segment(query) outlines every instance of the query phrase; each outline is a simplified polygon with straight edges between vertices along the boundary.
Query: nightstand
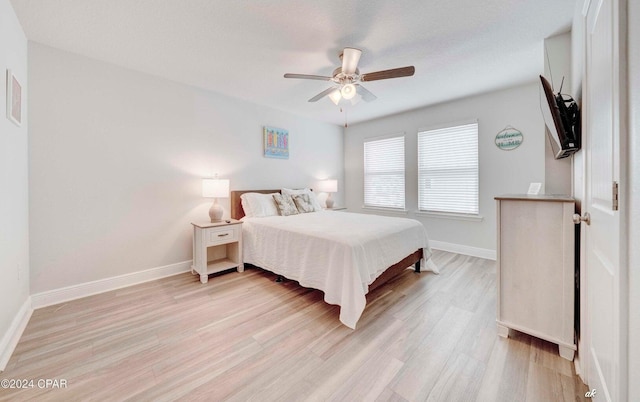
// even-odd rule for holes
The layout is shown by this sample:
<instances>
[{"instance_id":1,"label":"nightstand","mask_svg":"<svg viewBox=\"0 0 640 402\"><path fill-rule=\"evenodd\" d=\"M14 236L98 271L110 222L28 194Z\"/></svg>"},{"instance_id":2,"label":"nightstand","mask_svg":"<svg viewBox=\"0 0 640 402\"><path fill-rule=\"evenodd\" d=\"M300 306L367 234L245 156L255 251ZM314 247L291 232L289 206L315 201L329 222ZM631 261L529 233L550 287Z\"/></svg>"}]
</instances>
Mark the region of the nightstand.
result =
<instances>
[{"instance_id":1,"label":"nightstand","mask_svg":"<svg viewBox=\"0 0 640 402\"><path fill-rule=\"evenodd\" d=\"M242 260L242 222L235 220L230 220L230 224L225 221L210 223L212 222L193 223L193 263L190 270L194 274L199 274L201 283L207 283L208 279L208 275L214 273L237 267L238 272L243 272L244 268Z\"/></svg>"},{"instance_id":2,"label":"nightstand","mask_svg":"<svg viewBox=\"0 0 640 402\"><path fill-rule=\"evenodd\" d=\"M338 211L345 210L348 208L344 207L334 207L330 208L325 208L325 210L332 211Z\"/></svg>"}]
</instances>

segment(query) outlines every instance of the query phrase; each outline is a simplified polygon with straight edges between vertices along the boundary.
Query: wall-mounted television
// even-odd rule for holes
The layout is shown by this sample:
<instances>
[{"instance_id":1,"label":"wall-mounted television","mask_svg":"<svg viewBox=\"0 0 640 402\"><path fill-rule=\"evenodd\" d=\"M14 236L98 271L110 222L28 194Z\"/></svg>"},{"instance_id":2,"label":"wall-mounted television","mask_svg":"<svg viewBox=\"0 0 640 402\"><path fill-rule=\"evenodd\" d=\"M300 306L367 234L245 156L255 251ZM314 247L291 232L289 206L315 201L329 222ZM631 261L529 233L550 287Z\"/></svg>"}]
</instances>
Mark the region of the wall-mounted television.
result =
<instances>
[{"instance_id":1,"label":"wall-mounted television","mask_svg":"<svg viewBox=\"0 0 640 402\"><path fill-rule=\"evenodd\" d=\"M567 95L563 95L559 92L554 95L553 90L549 82L541 75L541 83L544 94L541 104L542 113L555 159L559 159L567 157L578 151L581 146L581 129L580 114L578 106L574 99Z\"/></svg>"}]
</instances>

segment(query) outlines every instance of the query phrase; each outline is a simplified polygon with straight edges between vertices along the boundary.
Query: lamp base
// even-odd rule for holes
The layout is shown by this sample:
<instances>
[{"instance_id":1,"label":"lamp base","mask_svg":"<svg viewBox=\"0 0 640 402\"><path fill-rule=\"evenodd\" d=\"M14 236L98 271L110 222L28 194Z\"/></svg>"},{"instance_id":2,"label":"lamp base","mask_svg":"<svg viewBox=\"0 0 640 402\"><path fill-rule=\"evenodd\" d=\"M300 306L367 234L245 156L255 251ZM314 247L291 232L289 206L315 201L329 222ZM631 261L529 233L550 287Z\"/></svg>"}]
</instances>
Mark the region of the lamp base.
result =
<instances>
[{"instance_id":1,"label":"lamp base","mask_svg":"<svg viewBox=\"0 0 640 402\"><path fill-rule=\"evenodd\" d=\"M326 208L329 209L333 208L334 204L334 200L331 197L331 193L329 193L327 198L325 202Z\"/></svg>"},{"instance_id":2,"label":"lamp base","mask_svg":"<svg viewBox=\"0 0 640 402\"><path fill-rule=\"evenodd\" d=\"M217 202L217 198L209 210L209 215L212 223L221 221L223 216L224 210Z\"/></svg>"}]
</instances>

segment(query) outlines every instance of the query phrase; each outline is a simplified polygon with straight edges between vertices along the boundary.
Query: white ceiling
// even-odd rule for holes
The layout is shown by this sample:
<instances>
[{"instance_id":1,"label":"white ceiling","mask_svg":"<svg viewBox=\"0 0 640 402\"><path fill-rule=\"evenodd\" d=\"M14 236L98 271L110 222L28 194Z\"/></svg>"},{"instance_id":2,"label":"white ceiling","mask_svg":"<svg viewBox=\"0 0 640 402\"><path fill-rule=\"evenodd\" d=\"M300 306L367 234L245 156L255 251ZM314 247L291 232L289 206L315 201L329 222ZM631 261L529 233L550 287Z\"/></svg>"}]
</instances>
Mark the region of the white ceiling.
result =
<instances>
[{"instance_id":1,"label":"white ceiling","mask_svg":"<svg viewBox=\"0 0 640 402\"><path fill-rule=\"evenodd\" d=\"M198 87L335 124L344 124L344 115L327 97L313 104L306 101L330 86L328 82L282 78L284 73L328 75L340 64L338 54L344 46L363 49L359 65L361 73L414 65L417 73L412 77L365 83L365 87L379 97L375 102L361 102L348 110L349 124L495 89L535 80L543 65L543 38L569 30L576 0L341 0L181 0L10 0L29 40Z\"/></svg>"}]
</instances>

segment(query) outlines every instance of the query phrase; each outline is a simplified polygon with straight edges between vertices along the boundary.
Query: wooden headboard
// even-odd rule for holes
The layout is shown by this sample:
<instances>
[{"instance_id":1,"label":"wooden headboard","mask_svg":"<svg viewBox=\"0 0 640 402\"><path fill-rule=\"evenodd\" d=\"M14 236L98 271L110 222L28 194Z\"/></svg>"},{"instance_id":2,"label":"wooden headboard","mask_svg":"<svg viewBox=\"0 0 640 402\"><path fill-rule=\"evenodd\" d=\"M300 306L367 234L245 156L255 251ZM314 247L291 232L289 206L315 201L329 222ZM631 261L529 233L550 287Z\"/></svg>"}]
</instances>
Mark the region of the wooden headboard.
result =
<instances>
[{"instance_id":1,"label":"wooden headboard","mask_svg":"<svg viewBox=\"0 0 640 402\"><path fill-rule=\"evenodd\" d=\"M244 218L245 214L241 204L241 195L245 193L251 193L249 192L266 194L273 193L280 193L280 189L275 190L251 190L235 191L231 191L231 199L230 197L231 205L230 204L231 210L230 215L232 219L239 219Z\"/></svg>"}]
</instances>

